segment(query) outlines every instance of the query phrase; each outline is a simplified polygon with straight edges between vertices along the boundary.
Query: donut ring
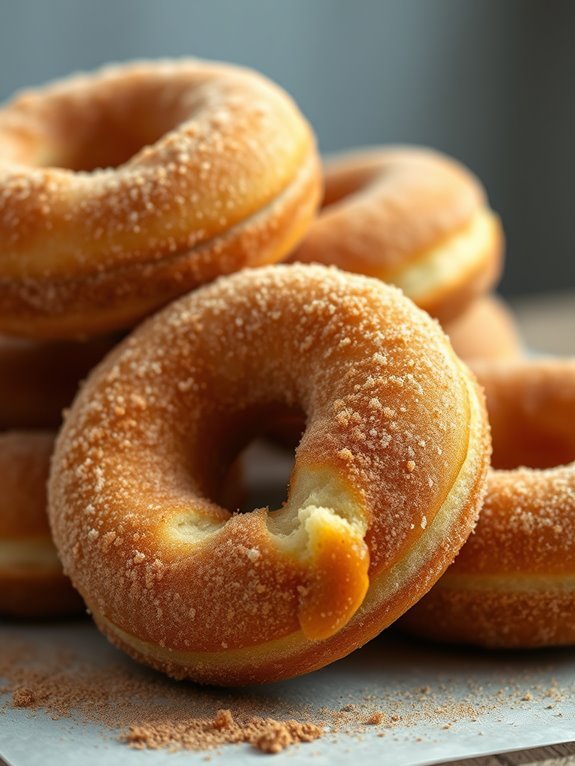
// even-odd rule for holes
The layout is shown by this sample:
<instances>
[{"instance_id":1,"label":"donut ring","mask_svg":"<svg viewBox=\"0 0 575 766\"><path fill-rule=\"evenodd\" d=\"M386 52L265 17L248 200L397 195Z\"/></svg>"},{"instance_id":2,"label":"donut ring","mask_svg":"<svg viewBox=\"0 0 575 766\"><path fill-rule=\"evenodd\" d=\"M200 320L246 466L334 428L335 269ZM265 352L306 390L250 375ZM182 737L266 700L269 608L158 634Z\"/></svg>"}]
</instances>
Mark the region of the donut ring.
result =
<instances>
[{"instance_id":1,"label":"donut ring","mask_svg":"<svg viewBox=\"0 0 575 766\"><path fill-rule=\"evenodd\" d=\"M102 333L131 325L150 312L200 284L244 267L276 262L304 236L320 199L320 171L312 131L290 98L280 88L254 72L227 65L185 59L110 67L90 75L80 75L19 96L0 110L0 332L34 337L63 338Z\"/></svg>"},{"instance_id":2,"label":"donut ring","mask_svg":"<svg viewBox=\"0 0 575 766\"><path fill-rule=\"evenodd\" d=\"M290 260L333 264L345 270L375 277L398 286L419 306L442 321L448 321L458 315L476 296L485 292L494 284L501 271L503 242L501 226L496 216L487 206L484 192L477 178L455 161L434 151L411 147L389 147L351 152L332 159L325 164L325 193L322 212Z\"/></svg>"},{"instance_id":3,"label":"donut ring","mask_svg":"<svg viewBox=\"0 0 575 766\"><path fill-rule=\"evenodd\" d=\"M500 298L494 295L487 295L477 299L467 308L465 312L454 320L445 324L444 329L450 340L455 351L462 360L469 362L476 360L509 360L516 359L522 355L523 345L517 324L507 304Z\"/></svg>"},{"instance_id":4,"label":"donut ring","mask_svg":"<svg viewBox=\"0 0 575 766\"><path fill-rule=\"evenodd\" d=\"M60 426L63 408L71 404L80 382L113 346L116 338L95 339L83 342L37 342L19 338L0 336L0 429L49 428Z\"/></svg>"},{"instance_id":5,"label":"donut ring","mask_svg":"<svg viewBox=\"0 0 575 766\"><path fill-rule=\"evenodd\" d=\"M481 383L485 386L493 437L493 464L496 469L490 472L487 497L476 530L448 571L427 596L403 618L402 625L410 631L437 640L504 648L575 645L575 589L573 583L575 561L575 361L570 360L525 361L476 367Z\"/></svg>"},{"instance_id":6,"label":"donut ring","mask_svg":"<svg viewBox=\"0 0 575 766\"><path fill-rule=\"evenodd\" d=\"M286 678L318 668L354 650L391 623L429 588L452 559L472 528L482 498L490 451L485 414L476 385L436 323L393 288L370 279L318 266L292 265L249 270L222 279L172 304L133 333L89 377L73 406L57 441L49 488L51 527L65 567L104 634L134 657L179 678L230 685ZM263 508L234 516L215 502L228 466L250 438L289 408L305 410L309 422L297 450L287 503L277 512Z\"/></svg>"},{"instance_id":7,"label":"donut ring","mask_svg":"<svg viewBox=\"0 0 575 766\"><path fill-rule=\"evenodd\" d=\"M14 617L38 617L57 616L82 611L82 601L64 574L51 538L46 511L46 485L55 435L47 432L13 432L0 434L0 475L2 479L2 491L0 495L0 615Z\"/></svg>"}]
</instances>

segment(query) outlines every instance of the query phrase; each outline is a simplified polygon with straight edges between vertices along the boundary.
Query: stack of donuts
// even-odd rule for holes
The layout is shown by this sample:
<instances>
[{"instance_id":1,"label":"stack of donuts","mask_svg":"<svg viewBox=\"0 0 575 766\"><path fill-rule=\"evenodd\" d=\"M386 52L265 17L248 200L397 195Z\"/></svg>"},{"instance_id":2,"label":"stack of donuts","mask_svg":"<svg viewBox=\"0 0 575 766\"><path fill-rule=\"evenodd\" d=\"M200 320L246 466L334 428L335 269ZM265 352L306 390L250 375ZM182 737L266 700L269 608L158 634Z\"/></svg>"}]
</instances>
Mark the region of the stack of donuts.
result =
<instances>
[{"instance_id":1,"label":"stack of donuts","mask_svg":"<svg viewBox=\"0 0 575 766\"><path fill-rule=\"evenodd\" d=\"M115 66L18 95L0 110L0 423L0 474L5 490L0 501L0 613L34 617L67 613L85 605L104 634L136 659L178 678L229 685L277 680L317 669L353 651L397 620L405 629L437 639L512 647L571 643L570 520L575 500L575 433L568 413L575 412L574 365L523 360L521 340L507 307L490 293L502 269L502 229L477 178L460 164L429 149L390 147L356 152L321 163L312 129L288 95L260 74L233 66L187 59ZM238 512L229 478L246 444L288 419L301 423L287 500L281 507Z\"/></svg>"},{"instance_id":2,"label":"stack of donuts","mask_svg":"<svg viewBox=\"0 0 575 766\"><path fill-rule=\"evenodd\" d=\"M56 432L61 423L63 408L71 403L80 381L113 345L113 338L100 338L84 341L38 341L0 335L0 473L2 488L0 499L0 615L19 617L41 617L65 615L80 612L83 607L81 600L63 573L51 536L46 511L46 486Z\"/></svg>"}]
</instances>

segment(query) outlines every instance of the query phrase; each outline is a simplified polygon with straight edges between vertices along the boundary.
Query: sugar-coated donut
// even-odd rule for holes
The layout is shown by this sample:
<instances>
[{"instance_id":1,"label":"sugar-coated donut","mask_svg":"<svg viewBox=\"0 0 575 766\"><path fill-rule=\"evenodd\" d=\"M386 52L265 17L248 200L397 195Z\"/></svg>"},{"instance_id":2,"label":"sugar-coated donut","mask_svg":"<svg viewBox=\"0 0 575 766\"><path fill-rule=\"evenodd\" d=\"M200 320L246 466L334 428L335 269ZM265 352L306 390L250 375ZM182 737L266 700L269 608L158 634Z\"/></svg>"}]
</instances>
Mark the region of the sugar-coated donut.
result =
<instances>
[{"instance_id":1,"label":"sugar-coated donut","mask_svg":"<svg viewBox=\"0 0 575 766\"><path fill-rule=\"evenodd\" d=\"M310 127L286 92L255 72L228 65L185 59L112 66L90 75L80 75L17 97L0 110L0 332L24 336L64 338L101 333L131 325L148 313L199 284L241 268L275 262L296 245L308 227L319 201L321 180L314 138Z\"/></svg>"},{"instance_id":2,"label":"sugar-coated donut","mask_svg":"<svg viewBox=\"0 0 575 766\"><path fill-rule=\"evenodd\" d=\"M82 601L64 574L51 538L46 511L46 486L54 438L53 434L46 432L14 432L0 433L0 478L2 485L0 496L0 616L23 617L42 617L63 615L83 610Z\"/></svg>"},{"instance_id":3,"label":"sugar-coated donut","mask_svg":"<svg viewBox=\"0 0 575 766\"><path fill-rule=\"evenodd\" d=\"M444 324L444 329L450 340L454 349L460 358L466 361L481 360L496 360L517 359L522 355L524 347L517 324L507 304L500 298L494 295L487 295L477 299L458 317L452 321Z\"/></svg>"},{"instance_id":4,"label":"sugar-coated donut","mask_svg":"<svg viewBox=\"0 0 575 766\"><path fill-rule=\"evenodd\" d=\"M493 437L493 466L488 482L488 491L475 534L471 536L452 566L431 591L402 620L404 628L433 639L503 648L575 645L575 360L543 361L519 361L476 367L480 381L485 387Z\"/></svg>"},{"instance_id":5,"label":"sugar-coated donut","mask_svg":"<svg viewBox=\"0 0 575 766\"><path fill-rule=\"evenodd\" d=\"M71 403L80 382L112 347L116 339L110 337L85 341L34 341L0 335L0 429L46 428L60 426L63 409Z\"/></svg>"},{"instance_id":6,"label":"sugar-coated donut","mask_svg":"<svg viewBox=\"0 0 575 766\"><path fill-rule=\"evenodd\" d=\"M222 279L172 304L135 331L90 376L72 407L57 442L49 489L51 526L64 566L104 633L133 656L176 677L229 685L291 677L322 666L356 649L398 617L432 585L466 539L482 501L490 450L484 406L476 384L436 324L395 289L374 280L323 267L296 265L247 270ZM297 451L286 504L279 510L229 514L217 501L228 466L247 442L287 410L304 410L308 424Z\"/></svg>"},{"instance_id":7,"label":"sugar-coated donut","mask_svg":"<svg viewBox=\"0 0 575 766\"><path fill-rule=\"evenodd\" d=\"M373 276L399 286L415 303L443 322L454 318L477 296L493 285L500 273L503 242L501 227L497 218L487 205L484 192L477 178L455 161L434 151L412 147L388 147L356 151L333 158L325 164L325 193L322 212L290 260L333 264L345 270Z\"/></svg>"}]
</instances>

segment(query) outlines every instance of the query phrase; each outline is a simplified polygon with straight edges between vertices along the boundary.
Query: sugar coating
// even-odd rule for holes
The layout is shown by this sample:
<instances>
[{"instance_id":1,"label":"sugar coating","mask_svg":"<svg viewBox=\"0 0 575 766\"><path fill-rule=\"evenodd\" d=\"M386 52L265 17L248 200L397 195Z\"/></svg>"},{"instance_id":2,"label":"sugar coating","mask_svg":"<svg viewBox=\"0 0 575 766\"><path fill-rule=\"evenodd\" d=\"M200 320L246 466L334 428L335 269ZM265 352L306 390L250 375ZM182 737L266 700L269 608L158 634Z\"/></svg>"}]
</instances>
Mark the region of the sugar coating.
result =
<instances>
[{"instance_id":1,"label":"sugar coating","mask_svg":"<svg viewBox=\"0 0 575 766\"><path fill-rule=\"evenodd\" d=\"M465 556L470 556L476 571L508 573L527 572L534 574L575 573L575 534L573 524L575 509L575 440L575 362L569 360L517 361L489 366L476 366L480 381L485 388L494 446L493 461L495 469L489 479L489 490L477 530L456 566L465 572Z\"/></svg>"},{"instance_id":2,"label":"sugar coating","mask_svg":"<svg viewBox=\"0 0 575 766\"><path fill-rule=\"evenodd\" d=\"M76 325L91 311L112 314L106 326L126 324L124 314L139 311L139 316L202 282L245 266L275 261L300 238L319 200L318 159L311 130L288 95L260 75L235 67L185 59L180 61L131 64L105 69L91 75L82 75L18 96L0 111L0 233L2 265L0 272L0 315L27 315L57 318L73 314Z\"/></svg>"},{"instance_id":3,"label":"sugar coating","mask_svg":"<svg viewBox=\"0 0 575 766\"><path fill-rule=\"evenodd\" d=\"M443 322L455 318L478 295L483 295L494 282L500 270L502 247L501 230L497 219L490 210L481 183L468 169L441 153L415 147L398 146L354 151L330 159L325 166L325 193L321 212L303 242L290 257L291 261L312 262L335 265L347 271L373 276L401 287L415 303Z\"/></svg>"},{"instance_id":4,"label":"sugar coating","mask_svg":"<svg viewBox=\"0 0 575 766\"><path fill-rule=\"evenodd\" d=\"M426 598L408 615L407 622L411 629L444 638L493 646L545 646L575 643L574 610L575 537L575 363L571 360L516 360L505 363L475 365L481 384L485 387L494 445L494 468L489 475L487 494L476 529L447 573Z\"/></svg>"},{"instance_id":5,"label":"sugar coating","mask_svg":"<svg viewBox=\"0 0 575 766\"><path fill-rule=\"evenodd\" d=\"M325 192L322 213L295 256L298 260L328 262L358 273L387 275L393 282L393 275L426 250L465 226L476 212L485 205L485 193L478 179L463 166L441 153L421 148L397 146L349 152L330 158L325 167Z\"/></svg>"},{"instance_id":6,"label":"sugar coating","mask_svg":"<svg viewBox=\"0 0 575 766\"><path fill-rule=\"evenodd\" d=\"M391 287L329 267L294 265L244 271L218 281L174 303L136 331L93 373L71 410L57 444L50 489L50 513L54 534L66 569L92 609L128 633L173 651L223 652L261 645L298 632L298 608L312 577L301 558L286 553L268 531L268 509L233 515L216 503L230 462L252 433L266 429L280 413L299 407L307 417L307 428L297 449L291 489L304 478L313 486L314 476L333 477L341 491L330 502L350 497L354 515L368 520L366 537L370 558L370 577L378 576L409 554L410 546L425 532L453 486L469 449L468 380L437 324ZM470 508L478 499L462 487L458 510L471 526ZM440 541L446 557L450 555L450 539ZM328 492L322 483L312 492Z\"/></svg>"}]
</instances>

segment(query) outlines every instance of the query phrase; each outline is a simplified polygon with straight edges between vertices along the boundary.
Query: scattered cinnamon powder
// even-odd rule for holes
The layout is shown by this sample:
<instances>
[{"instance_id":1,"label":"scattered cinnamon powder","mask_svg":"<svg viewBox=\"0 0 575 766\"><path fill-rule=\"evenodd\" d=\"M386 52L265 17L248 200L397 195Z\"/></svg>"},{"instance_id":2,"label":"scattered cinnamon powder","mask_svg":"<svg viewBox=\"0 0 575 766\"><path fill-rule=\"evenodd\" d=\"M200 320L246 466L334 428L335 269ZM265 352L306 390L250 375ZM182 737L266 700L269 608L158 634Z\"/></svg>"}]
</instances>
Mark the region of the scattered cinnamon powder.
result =
<instances>
[{"instance_id":1,"label":"scattered cinnamon powder","mask_svg":"<svg viewBox=\"0 0 575 766\"><path fill-rule=\"evenodd\" d=\"M71 716L80 723L95 723L109 730L115 730L120 741L136 749L207 750L229 744L246 743L266 753L277 753L294 744L312 742L321 736L324 728L320 721L311 721L309 711L303 706L290 705L269 697L266 693L247 695L241 692L207 689L188 684L176 683L126 662L118 661L101 666L62 650L25 646L2 638L0 657L0 678L4 679L0 692L10 695L0 709L8 707L28 708L32 714L41 709L54 719ZM305 717L305 721L296 720L296 716ZM222 702L231 707L221 707Z\"/></svg>"},{"instance_id":2,"label":"scattered cinnamon powder","mask_svg":"<svg viewBox=\"0 0 575 766\"><path fill-rule=\"evenodd\" d=\"M131 726L127 734L123 735L121 739L132 747L138 749L149 749L172 748L196 750L211 748L219 745L237 743L248 743L265 753L278 753L294 743L310 742L321 736L322 728L314 724L298 722L294 720L280 721L270 718L254 717L246 719L241 716L237 721L229 710L219 710L212 719L192 719L179 726L166 722L135 726Z\"/></svg>"},{"instance_id":3,"label":"scattered cinnamon powder","mask_svg":"<svg viewBox=\"0 0 575 766\"><path fill-rule=\"evenodd\" d=\"M431 686L400 687L374 684L363 690L342 694L331 707L315 707L293 700L289 685L262 687L251 690L224 690L173 681L138 665L109 649L108 653L91 652L92 637L83 628L79 634L88 640L78 642L73 651L56 647L55 642L43 636L37 643L24 644L17 631L12 635L0 631L0 714L10 708L24 708L22 715L33 716L41 712L54 719L71 718L79 725L96 724L105 738L110 736L135 749L155 749L209 751L228 745L249 746L270 754L322 738L335 743L345 737L360 741L366 737L401 736L418 742L465 721L476 724L479 737L482 722L511 709L524 710L527 704L549 712L550 716L562 715L554 708L575 693L575 688L560 687L555 680L538 684L528 673L498 679L496 688L486 688L470 679L454 693L451 680ZM375 646L373 660L380 656L382 647Z\"/></svg>"},{"instance_id":4,"label":"scattered cinnamon powder","mask_svg":"<svg viewBox=\"0 0 575 766\"><path fill-rule=\"evenodd\" d=\"M19 688L14 691L12 699L14 707L31 707L34 705L35 699L34 693L30 689L24 688Z\"/></svg>"}]
</instances>

